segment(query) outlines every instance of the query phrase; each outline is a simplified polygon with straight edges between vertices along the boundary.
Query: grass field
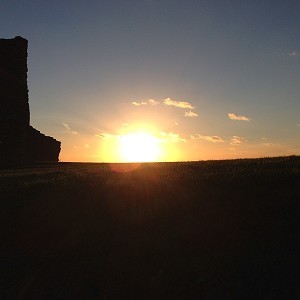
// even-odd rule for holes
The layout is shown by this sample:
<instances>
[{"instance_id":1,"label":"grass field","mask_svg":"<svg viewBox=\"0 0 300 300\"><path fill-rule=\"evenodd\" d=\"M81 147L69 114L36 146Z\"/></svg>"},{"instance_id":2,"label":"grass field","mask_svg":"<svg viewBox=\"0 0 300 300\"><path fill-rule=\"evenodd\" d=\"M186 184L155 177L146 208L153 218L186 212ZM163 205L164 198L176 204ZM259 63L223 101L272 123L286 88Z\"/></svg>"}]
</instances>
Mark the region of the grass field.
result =
<instances>
[{"instance_id":1,"label":"grass field","mask_svg":"<svg viewBox=\"0 0 300 300\"><path fill-rule=\"evenodd\" d=\"M300 299L300 220L300 156L291 157L176 163L146 163L141 165L64 163L5 169L0 170L0 299Z\"/></svg>"}]
</instances>

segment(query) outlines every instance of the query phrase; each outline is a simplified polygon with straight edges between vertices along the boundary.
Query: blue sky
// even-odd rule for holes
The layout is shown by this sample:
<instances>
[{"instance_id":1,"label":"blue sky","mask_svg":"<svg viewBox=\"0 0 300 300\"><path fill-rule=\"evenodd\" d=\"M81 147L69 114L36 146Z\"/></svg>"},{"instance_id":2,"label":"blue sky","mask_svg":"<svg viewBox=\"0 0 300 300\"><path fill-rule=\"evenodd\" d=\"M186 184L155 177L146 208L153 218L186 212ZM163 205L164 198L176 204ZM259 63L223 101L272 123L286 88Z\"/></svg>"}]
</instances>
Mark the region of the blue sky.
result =
<instances>
[{"instance_id":1,"label":"blue sky","mask_svg":"<svg viewBox=\"0 0 300 300\"><path fill-rule=\"evenodd\" d=\"M44 1L10 1L0 2L0 26L1 38L10 38L19 35L29 39L28 75L31 117L31 123L38 129L62 141L61 160L96 161L108 161L113 159L105 155L104 136L117 137L129 130L145 127L155 136L179 137L170 147L178 156L165 155L164 160L189 160L252 157L300 154L300 1L183 1L169 0L109 1ZM181 106L183 102L190 103L193 109ZM170 98L172 105L167 105L165 100Z\"/></svg>"}]
</instances>

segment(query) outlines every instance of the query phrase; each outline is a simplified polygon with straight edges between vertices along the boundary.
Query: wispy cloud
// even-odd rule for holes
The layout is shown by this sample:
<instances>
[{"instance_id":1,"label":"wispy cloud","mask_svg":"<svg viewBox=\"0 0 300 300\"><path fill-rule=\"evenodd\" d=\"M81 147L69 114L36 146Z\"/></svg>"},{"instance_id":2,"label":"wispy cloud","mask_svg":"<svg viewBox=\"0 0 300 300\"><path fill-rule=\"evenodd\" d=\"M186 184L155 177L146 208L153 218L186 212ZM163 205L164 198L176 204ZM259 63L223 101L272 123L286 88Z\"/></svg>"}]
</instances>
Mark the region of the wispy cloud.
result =
<instances>
[{"instance_id":1,"label":"wispy cloud","mask_svg":"<svg viewBox=\"0 0 300 300\"><path fill-rule=\"evenodd\" d=\"M96 137L103 139L109 139L114 137L114 135L107 133L101 133L99 134L95 134L95 138Z\"/></svg>"},{"instance_id":2,"label":"wispy cloud","mask_svg":"<svg viewBox=\"0 0 300 300\"><path fill-rule=\"evenodd\" d=\"M190 112L185 112L185 117L191 117L191 118L199 116L198 115L198 114L192 111L188 111Z\"/></svg>"},{"instance_id":3,"label":"wispy cloud","mask_svg":"<svg viewBox=\"0 0 300 300\"><path fill-rule=\"evenodd\" d=\"M153 99L149 99L148 101L149 105L158 105L161 103L158 101Z\"/></svg>"},{"instance_id":4,"label":"wispy cloud","mask_svg":"<svg viewBox=\"0 0 300 300\"><path fill-rule=\"evenodd\" d=\"M167 106L173 106L178 108L189 109L191 110L194 109L194 108L191 103L184 101L180 101L174 100L170 98L165 98L164 100L160 102L159 100L151 99L139 101L135 101L131 102L132 105L137 106L156 106L161 104L161 103ZM197 113L190 111L188 112L186 112L185 115L187 117L197 117L198 115Z\"/></svg>"},{"instance_id":5,"label":"wispy cloud","mask_svg":"<svg viewBox=\"0 0 300 300\"><path fill-rule=\"evenodd\" d=\"M71 130L68 124L64 123L61 123L65 128L67 131L71 131Z\"/></svg>"},{"instance_id":6,"label":"wispy cloud","mask_svg":"<svg viewBox=\"0 0 300 300\"><path fill-rule=\"evenodd\" d=\"M160 132L160 133L152 135L152 136L160 142L186 142L186 139L182 138L179 134L171 132L162 132L164 131ZM94 134L96 135L94 136L104 140L112 139L110 140L121 140L129 134L117 134L105 133L101 133L99 134Z\"/></svg>"},{"instance_id":7,"label":"wispy cloud","mask_svg":"<svg viewBox=\"0 0 300 300\"><path fill-rule=\"evenodd\" d=\"M246 142L248 141L244 138L237 136L233 136L231 139L231 144L234 145L239 145L244 142Z\"/></svg>"},{"instance_id":8,"label":"wispy cloud","mask_svg":"<svg viewBox=\"0 0 300 300\"><path fill-rule=\"evenodd\" d=\"M161 141L166 142L186 142L186 139L182 138L179 134L171 132L162 132L161 131L160 136Z\"/></svg>"},{"instance_id":9,"label":"wispy cloud","mask_svg":"<svg viewBox=\"0 0 300 300\"><path fill-rule=\"evenodd\" d=\"M131 103L135 106L138 106L147 105L147 102L143 101L137 102L136 103L135 101Z\"/></svg>"},{"instance_id":10,"label":"wispy cloud","mask_svg":"<svg viewBox=\"0 0 300 300\"><path fill-rule=\"evenodd\" d=\"M295 57L300 57L300 51L297 51L295 50L287 54L290 56Z\"/></svg>"},{"instance_id":11,"label":"wispy cloud","mask_svg":"<svg viewBox=\"0 0 300 300\"><path fill-rule=\"evenodd\" d=\"M225 142L224 141L220 136L205 136L197 134L193 135L191 135L191 139L196 140L200 140L198 139L204 140L215 143Z\"/></svg>"},{"instance_id":12,"label":"wispy cloud","mask_svg":"<svg viewBox=\"0 0 300 300\"><path fill-rule=\"evenodd\" d=\"M237 115L233 113L229 113L228 116L231 120L244 121L250 121L251 119L249 117L241 115Z\"/></svg>"},{"instance_id":13,"label":"wispy cloud","mask_svg":"<svg viewBox=\"0 0 300 300\"><path fill-rule=\"evenodd\" d=\"M70 126L66 123L61 123L61 126L62 124L65 129L65 132L73 135L78 135L78 132L76 131L71 130Z\"/></svg>"},{"instance_id":14,"label":"wispy cloud","mask_svg":"<svg viewBox=\"0 0 300 300\"><path fill-rule=\"evenodd\" d=\"M163 104L169 106L174 106L179 108L190 109L194 109L194 107L188 102L184 101L180 101L172 100L171 98L168 98L164 99L164 100Z\"/></svg>"},{"instance_id":15,"label":"wispy cloud","mask_svg":"<svg viewBox=\"0 0 300 300\"><path fill-rule=\"evenodd\" d=\"M149 100L140 101L138 102L134 101L131 103L135 106L144 106L148 105L155 106L160 104L160 102L156 100L152 99L147 99Z\"/></svg>"}]
</instances>

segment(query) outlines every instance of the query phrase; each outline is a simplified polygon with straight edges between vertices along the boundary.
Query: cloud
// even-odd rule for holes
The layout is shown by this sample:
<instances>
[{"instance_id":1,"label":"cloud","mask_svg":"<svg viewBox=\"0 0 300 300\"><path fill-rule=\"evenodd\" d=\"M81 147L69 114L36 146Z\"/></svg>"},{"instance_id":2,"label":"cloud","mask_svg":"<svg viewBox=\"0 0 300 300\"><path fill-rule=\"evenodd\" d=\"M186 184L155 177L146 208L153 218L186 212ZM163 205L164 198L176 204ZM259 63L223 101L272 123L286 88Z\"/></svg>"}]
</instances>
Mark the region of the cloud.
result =
<instances>
[{"instance_id":1,"label":"cloud","mask_svg":"<svg viewBox=\"0 0 300 300\"><path fill-rule=\"evenodd\" d=\"M221 137L217 136L205 136L197 134L195 135L191 135L191 139L195 140L200 139L215 143L224 142L224 141Z\"/></svg>"},{"instance_id":2,"label":"cloud","mask_svg":"<svg viewBox=\"0 0 300 300\"><path fill-rule=\"evenodd\" d=\"M132 103L134 106L138 106L147 105L147 103L143 101L139 102L134 102L136 101L132 102Z\"/></svg>"},{"instance_id":3,"label":"cloud","mask_svg":"<svg viewBox=\"0 0 300 300\"><path fill-rule=\"evenodd\" d=\"M148 101L149 105L158 105L161 103L158 101L153 99L149 99Z\"/></svg>"},{"instance_id":4,"label":"cloud","mask_svg":"<svg viewBox=\"0 0 300 300\"><path fill-rule=\"evenodd\" d=\"M108 139L114 137L114 135L107 133L102 133L98 134L95 134L96 137L103 139Z\"/></svg>"},{"instance_id":5,"label":"cloud","mask_svg":"<svg viewBox=\"0 0 300 300\"><path fill-rule=\"evenodd\" d=\"M160 102L156 100L152 99L148 99L148 100L136 102L137 101L133 101L132 104L135 106L144 106L148 105L155 106L160 104Z\"/></svg>"},{"instance_id":6,"label":"cloud","mask_svg":"<svg viewBox=\"0 0 300 300\"><path fill-rule=\"evenodd\" d=\"M194 109L194 108L189 102L183 101L179 101L173 100L170 98L165 98L162 103L167 106L174 106L178 108L189 109ZM157 100L153 99L147 99L149 100L135 101L131 102L132 105L137 106L155 106L160 105L161 102ZM186 112L185 115L187 117L197 117L198 115L197 113L190 111L188 112Z\"/></svg>"},{"instance_id":7,"label":"cloud","mask_svg":"<svg viewBox=\"0 0 300 300\"><path fill-rule=\"evenodd\" d=\"M244 138L236 136L233 136L231 140L231 144L234 145L239 145L244 142L246 142L248 141Z\"/></svg>"},{"instance_id":8,"label":"cloud","mask_svg":"<svg viewBox=\"0 0 300 300\"><path fill-rule=\"evenodd\" d=\"M250 121L251 119L249 117L240 115L237 115L233 113L229 113L228 116L231 120L246 121Z\"/></svg>"},{"instance_id":9,"label":"cloud","mask_svg":"<svg viewBox=\"0 0 300 300\"><path fill-rule=\"evenodd\" d=\"M190 111L189 112L185 112L185 117L191 117L191 118L199 116L198 115L198 114L194 112Z\"/></svg>"},{"instance_id":10,"label":"cloud","mask_svg":"<svg viewBox=\"0 0 300 300\"><path fill-rule=\"evenodd\" d=\"M295 57L300 57L300 51L297 51L295 50L287 54L290 56Z\"/></svg>"},{"instance_id":11,"label":"cloud","mask_svg":"<svg viewBox=\"0 0 300 300\"><path fill-rule=\"evenodd\" d=\"M272 143L263 143L264 146L274 146L274 144Z\"/></svg>"},{"instance_id":12,"label":"cloud","mask_svg":"<svg viewBox=\"0 0 300 300\"><path fill-rule=\"evenodd\" d=\"M61 123L65 128L68 132L69 131L71 130L68 124L64 123Z\"/></svg>"},{"instance_id":13,"label":"cloud","mask_svg":"<svg viewBox=\"0 0 300 300\"><path fill-rule=\"evenodd\" d=\"M65 132L73 135L78 135L78 132L76 131L71 130L70 126L66 123L61 123L64 127L65 128Z\"/></svg>"},{"instance_id":14,"label":"cloud","mask_svg":"<svg viewBox=\"0 0 300 300\"><path fill-rule=\"evenodd\" d=\"M186 142L186 139L183 138L178 134L170 132L169 133L163 132L161 132L160 135L160 140L164 142Z\"/></svg>"},{"instance_id":15,"label":"cloud","mask_svg":"<svg viewBox=\"0 0 300 300\"><path fill-rule=\"evenodd\" d=\"M180 101L172 100L171 98L168 98L164 99L164 100L163 104L169 106L174 106L179 108L190 109L194 109L194 107L188 102L184 101Z\"/></svg>"},{"instance_id":16,"label":"cloud","mask_svg":"<svg viewBox=\"0 0 300 300\"><path fill-rule=\"evenodd\" d=\"M157 134L151 134L151 136L158 140L160 142L176 142L174 143L182 142L186 142L186 139L182 138L179 134L171 132L163 132L163 131ZM120 134L101 133L99 134L94 134L96 135L94 136L104 140L112 139L110 140L121 140L125 137L129 135L134 135L134 133Z\"/></svg>"}]
</instances>

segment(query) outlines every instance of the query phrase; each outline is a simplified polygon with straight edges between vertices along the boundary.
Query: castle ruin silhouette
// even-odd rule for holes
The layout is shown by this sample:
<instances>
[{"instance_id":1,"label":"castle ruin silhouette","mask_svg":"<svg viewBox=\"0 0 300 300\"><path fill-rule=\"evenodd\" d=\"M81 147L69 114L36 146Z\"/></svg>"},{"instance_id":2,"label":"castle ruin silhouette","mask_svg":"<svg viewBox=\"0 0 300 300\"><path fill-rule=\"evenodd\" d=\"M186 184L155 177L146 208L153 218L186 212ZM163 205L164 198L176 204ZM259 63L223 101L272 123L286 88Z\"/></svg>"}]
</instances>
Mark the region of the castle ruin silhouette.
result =
<instances>
[{"instance_id":1,"label":"castle ruin silhouette","mask_svg":"<svg viewBox=\"0 0 300 300\"><path fill-rule=\"evenodd\" d=\"M18 36L12 39L0 39L0 165L11 164L39 162L57 162L59 159L59 155L61 147L61 143L53 138L45 135L41 133L30 125L30 116L27 79L27 56L28 40Z\"/></svg>"}]
</instances>

